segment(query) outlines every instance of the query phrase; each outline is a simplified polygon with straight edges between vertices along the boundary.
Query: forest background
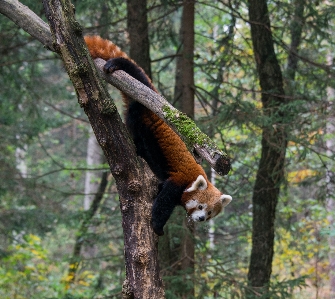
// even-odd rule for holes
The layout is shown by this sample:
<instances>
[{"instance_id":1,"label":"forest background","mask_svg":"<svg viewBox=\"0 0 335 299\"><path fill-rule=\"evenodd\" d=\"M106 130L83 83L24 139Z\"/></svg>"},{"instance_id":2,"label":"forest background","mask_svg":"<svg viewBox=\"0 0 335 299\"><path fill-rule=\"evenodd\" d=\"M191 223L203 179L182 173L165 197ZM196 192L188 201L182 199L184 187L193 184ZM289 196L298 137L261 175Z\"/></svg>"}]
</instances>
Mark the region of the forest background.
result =
<instances>
[{"instance_id":1,"label":"forest background","mask_svg":"<svg viewBox=\"0 0 335 299\"><path fill-rule=\"evenodd\" d=\"M283 91L278 95L283 101L273 115L265 109L264 94L278 92L266 90L259 82L260 61L251 28L253 15L250 9L257 1L195 2L194 31L183 33L185 3L176 1L148 1L146 5L150 66L147 70L159 92L180 109L186 110L178 93L180 78L178 63L186 33L194 37L194 117L198 125L213 138L232 158L232 170L226 177L212 176L218 187L235 198L223 214L209 223L197 225L191 235L178 219L184 218L183 212L178 211L168 226L167 236L160 240L161 268L167 298L244 298L253 284L252 267L252 236L257 234L255 221L255 187L264 145L264 128L271 128L272 132L281 132L281 124L285 122L285 158L282 162L283 178L274 185L280 191L278 203L274 199L276 216L273 220L275 237L271 276L266 294L252 292L255 298L333 298L335 290L334 223L334 105L333 39L335 6L327 1L258 1L268 7L274 54L282 74ZM123 237L117 189L84 113L78 106L76 94L59 58L6 18L0 14L1 54L0 124L1 128L0 162L2 183L0 187L0 292L1 298L119 298L124 277ZM83 26L84 34L98 34L111 40L134 57L130 43L131 34L130 1L74 1L77 21ZM45 20L42 4L35 1L22 2ZM87 217L98 190L104 183L106 186L92 217ZM182 250L189 243L193 249L191 263L186 263ZM114 98L120 98L115 88L109 88ZM74 249L80 243L80 257ZM83 233L83 222L88 229ZM74 257L79 266L73 266ZM119 100L120 115L123 108ZM70 267L75 267L75 276Z\"/></svg>"}]
</instances>

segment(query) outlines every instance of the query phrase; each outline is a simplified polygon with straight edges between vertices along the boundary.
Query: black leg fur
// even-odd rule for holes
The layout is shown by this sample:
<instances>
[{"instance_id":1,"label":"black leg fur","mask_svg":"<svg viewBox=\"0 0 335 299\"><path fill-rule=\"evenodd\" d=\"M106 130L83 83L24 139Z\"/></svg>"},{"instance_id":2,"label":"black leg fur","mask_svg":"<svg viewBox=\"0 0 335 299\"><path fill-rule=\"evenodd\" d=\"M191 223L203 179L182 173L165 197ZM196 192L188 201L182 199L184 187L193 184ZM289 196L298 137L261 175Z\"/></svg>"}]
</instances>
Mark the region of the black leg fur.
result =
<instances>
[{"instance_id":1,"label":"black leg fur","mask_svg":"<svg viewBox=\"0 0 335 299\"><path fill-rule=\"evenodd\" d=\"M115 58L108 60L104 66L104 72L107 73L112 73L117 70L122 70L148 87L152 89L153 89L153 87L149 80L147 76L141 68L128 59L121 57L117 57L119 58Z\"/></svg>"},{"instance_id":2,"label":"black leg fur","mask_svg":"<svg viewBox=\"0 0 335 299\"><path fill-rule=\"evenodd\" d=\"M127 118L127 128L131 131L137 150L137 154L143 157L147 162L155 174L163 183L160 184L159 189L159 193L154 202L152 212L152 225L156 234L160 236L164 234L163 228L171 215L176 205L182 204L180 203L181 198L186 186L179 186L168 179L169 175L169 166L153 133L143 122L144 115L148 110L142 105L136 102L130 103ZM154 89L149 79L142 69L131 61L125 58L120 57L108 60L103 68L106 73L112 73L117 70L122 70L152 89Z\"/></svg>"},{"instance_id":3,"label":"black leg fur","mask_svg":"<svg viewBox=\"0 0 335 299\"><path fill-rule=\"evenodd\" d=\"M160 236L164 234L163 228L166 223L171 215L176 205L180 204L180 199L185 188L185 186L178 186L173 182L167 179L164 184L160 192L156 198L153 205L152 214L152 225L154 230L156 234Z\"/></svg>"}]
</instances>

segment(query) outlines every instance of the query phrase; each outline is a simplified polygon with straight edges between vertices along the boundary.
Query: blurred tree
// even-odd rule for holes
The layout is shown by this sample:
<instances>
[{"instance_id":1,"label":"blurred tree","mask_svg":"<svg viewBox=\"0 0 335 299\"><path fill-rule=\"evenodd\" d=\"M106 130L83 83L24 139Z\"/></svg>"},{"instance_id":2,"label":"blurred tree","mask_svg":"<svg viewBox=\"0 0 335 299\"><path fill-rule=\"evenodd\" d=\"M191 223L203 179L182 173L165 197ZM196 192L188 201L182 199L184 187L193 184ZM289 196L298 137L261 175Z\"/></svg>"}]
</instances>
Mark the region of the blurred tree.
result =
<instances>
[{"instance_id":1,"label":"blurred tree","mask_svg":"<svg viewBox=\"0 0 335 299\"><path fill-rule=\"evenodd\" d=\"M194 224L187 220L184 209L177 207L166 227L166 234L160 238L159 250L160 262L166 276L166 288L167 294L173 294L174 298L195 298L195 286L194 267L195 255ZM174 97L173 103L183 112L194 120L194 37L195 1L191 0L184 0L182 3L182 12L179 33L180 40L177 52L175 74ZM174 276L180 276L180 280L174 280L168 279Z\"/></svg>"},{"instance_id":2,"label":"blurred tree","mask_svg":"<svg viewBox=\"0 0 335 299\"><path fill-rule=\"evenodd\" d=\"M139 66L142 67L146 74L152 79L151 70L150 52L149 35L148 29L147 10L147 1L127 0L127 29L129 36L130 45L129 56L136 61Z\"/></svg>"},{"instance_id":3,"label":"blurred tree","mask_svg":"<svg viewBox=\"0 0 335 299\"><path fill-rule=\"evenodd\" d=\"M254 53L262 96L262 108L265 120L265 124L262 128L262 151L257 172L252 201L253 205L252 240L252 248L248 276L249 283L252 289L251 293L255 293L262 294L267 292L270 282L274 245L275 230L274 223L277 203L281 184L284 179L284 174L285 156L287 144L287 126L288 122L287 113L282 111L282 107L287 101L285 97L281 70L275 54L268 9L266 0L249 0L249 16Z\"/></svg>"},{"instance_id":4,"label":"blurred tree","mask_svg":"<svg viewBox=\"0 0 335 299\"><path fill-rule=\"evenodd\" d=\"M335 215L334 217L335 209L335 200L334 196L335 192L335 180L334 161L327 162L326 171L326 179L327 185L326 202L326 206L329 213L328 218L329 224L331 229L328 236L329 240L329 270L330 292L331 296L335 296ZM331 87L328 87L329 114L329 118L326 127L326 132L329 136L326 142L326 146L327 150L326 153L328 157L332 157L335 144L334 136L335 132L334 117L334 111L335 89ZM328 62L331 67L333 64L333 55L329 53L328 58Z\"/></svg>"}]
</instances>

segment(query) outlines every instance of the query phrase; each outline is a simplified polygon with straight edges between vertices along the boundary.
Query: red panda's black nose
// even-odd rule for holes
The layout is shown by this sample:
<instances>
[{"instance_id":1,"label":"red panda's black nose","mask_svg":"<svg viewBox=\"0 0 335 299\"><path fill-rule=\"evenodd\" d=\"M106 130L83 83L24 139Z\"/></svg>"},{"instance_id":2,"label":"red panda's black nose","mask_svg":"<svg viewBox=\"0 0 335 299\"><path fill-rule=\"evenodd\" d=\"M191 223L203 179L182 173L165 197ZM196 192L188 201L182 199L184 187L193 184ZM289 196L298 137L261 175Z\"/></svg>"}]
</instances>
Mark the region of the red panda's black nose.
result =
<instances>
[{"instance_id":1,"label":"red panda's black nose","mask_svg":"<svg viewBox=\"0 0 335 299\"><path fill-rule=\"evenodd\" d=\"M204 221L205 219L204 215L203 217L202 215L200 218L199 216L199 221Z\"/></svg>"}]
</instances>

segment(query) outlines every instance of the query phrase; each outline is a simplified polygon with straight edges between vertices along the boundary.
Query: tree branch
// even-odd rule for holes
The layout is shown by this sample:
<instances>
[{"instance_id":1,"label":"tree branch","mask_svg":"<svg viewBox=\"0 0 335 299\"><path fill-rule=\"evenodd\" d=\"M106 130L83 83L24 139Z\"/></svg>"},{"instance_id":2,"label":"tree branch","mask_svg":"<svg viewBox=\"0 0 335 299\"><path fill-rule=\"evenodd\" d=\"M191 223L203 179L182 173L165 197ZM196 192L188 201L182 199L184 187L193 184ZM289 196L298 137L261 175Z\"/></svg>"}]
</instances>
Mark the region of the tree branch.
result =
<instances>
[{"instance_id":1,"label":"tree branch","mask_svg":"<svg viewBox=\"0 0 335 299\"><path fill-rule=\"evenodd\" d=\"M183 113L175 108L162 96L122 71L117 71L111 74L106 74L103 72L104 60L98 58L94 60L98 69L99 69L104 80L145 106L156 114L166 122L182 139L197 159L199 156L205 159L213 168L217 172L221 175L226 175L230 169L230 161L227 155L219 149L213 141L197 127L195 123Z\"/></svg>"},{"instance_id":2,"label":"tree branch","mask_svg":"<svg viewBox=\"0 0 335 299\"><path fill-rule=\"evenodd\" d=\"M6 16L21 28L43 44L46 48L54 52L55 50L49 26L38 16L26 6L16 0L0 0L0 13Z\"/></svg>"},{"instance_id":3,"label":"tree branch","mask_svg":"<svg viewBox=\"0 0 335 299\"><path fill-rule=\"evenodd\" d=\"M109 75L105 75L102 70L104 61L97 59L96 64L102 75L103 79L145 106L160 117L182 138L198 162L199 156L206 160L217 173L221 175L226 175L230 169L230 160L226 154L218 148L216 144L196 126L194 122L185 115L176 109L161 96L128 75L121 71ZM51 34L47 24L25 6L15 0L0 0L0 12L5 15L38 40L50 50L55 51L55 46L51 39ZM84 94L80 97L84 104L86 101Z\"/></svg>"}]
</instances>

